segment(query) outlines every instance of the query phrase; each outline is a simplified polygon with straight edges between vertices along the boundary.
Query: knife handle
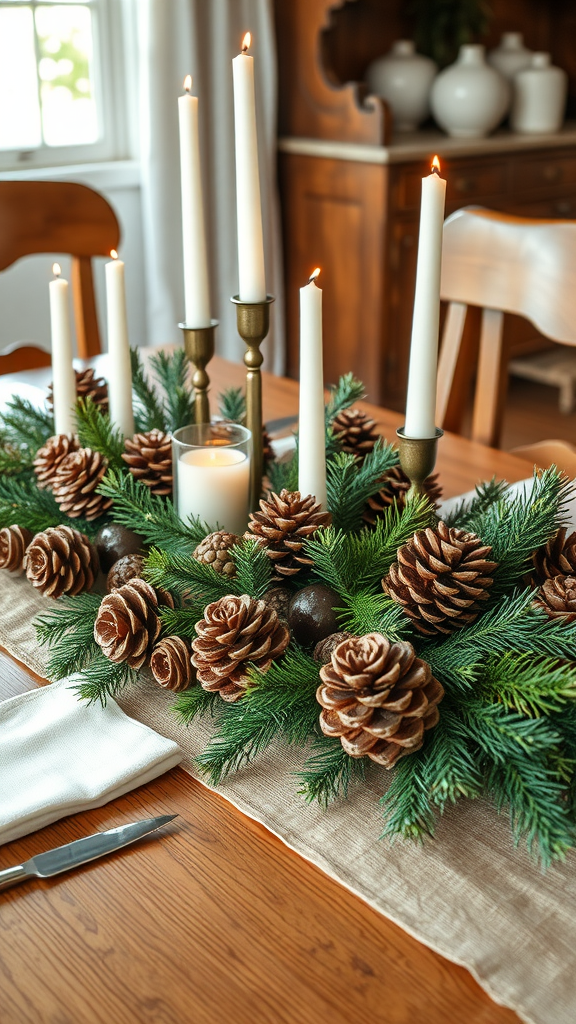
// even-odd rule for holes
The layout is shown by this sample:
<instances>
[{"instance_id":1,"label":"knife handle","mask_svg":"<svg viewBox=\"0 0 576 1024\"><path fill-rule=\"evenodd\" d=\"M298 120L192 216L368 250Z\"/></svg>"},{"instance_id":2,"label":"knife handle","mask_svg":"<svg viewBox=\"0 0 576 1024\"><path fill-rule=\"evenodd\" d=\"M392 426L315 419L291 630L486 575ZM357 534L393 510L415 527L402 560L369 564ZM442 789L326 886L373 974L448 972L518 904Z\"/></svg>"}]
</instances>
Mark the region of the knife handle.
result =
<instances>
[{"instance_id":1,"label":"knife handle","mask_svg":"<svg viewBox=\"0 0 576 1024\"><path fill-rule=\"evenodd\" d=\"M35 876L27 870L23 864L17 865L4 870L0 871L0 891L20 882Z\"/></svg>"}]
</instances>

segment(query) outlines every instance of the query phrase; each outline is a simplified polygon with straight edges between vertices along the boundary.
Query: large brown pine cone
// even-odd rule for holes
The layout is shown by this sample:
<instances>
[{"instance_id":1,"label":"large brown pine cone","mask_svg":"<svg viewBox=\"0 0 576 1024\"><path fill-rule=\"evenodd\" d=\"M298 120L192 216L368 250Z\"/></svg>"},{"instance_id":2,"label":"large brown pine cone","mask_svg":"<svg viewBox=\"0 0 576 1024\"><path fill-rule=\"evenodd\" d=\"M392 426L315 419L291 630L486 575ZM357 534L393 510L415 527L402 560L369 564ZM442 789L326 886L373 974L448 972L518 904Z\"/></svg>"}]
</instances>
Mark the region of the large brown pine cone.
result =
<instances>
[{"instance_id":1,"label":"large brown pine cone","mask_svg":"<svg viewBox=\"0 0 576 1024\"><path fill-rule=\"evenodd\" d=\"M177 692L187 689L191 684L193 677L193 672L191 660L191 647L189 641L177 636L169 636L160 641L154 649L150 662L150 668L157 683L167 689Z\"/></svg>"},{"instance_id":2,"label":"large brown pine cone","mask_svg":"<svg viewBox=\"0 0 576 1024\"><path fill-rule=\"evenodd\" d=\"M532 557L534 567L532 578L534 585L540 586L548 579L553 579L558 576L576 575L576 531L566 537L567 529L562 526L546 544L538 549Z\"/></svg>"},{"instance_id":3,"label":"large brown pine cone","mask_svg":"<svg viewBox=\"0 0 576 1024\"><path fill-rule=\"evenodd\" d=\"M544 609L550 618L562 618L568 623L576 620L576 576L559 576L552 579L547 579L542 586L535 603Z\"/></svg>"},{"instance_id":4,"label":"large brown pine cone","mask_svg":"<svg viewBox=\"0 0 576 1024\"><path fill-rule=\"evenodd\" d=\"M24 556L27 548L32 540L33 536L30 530L16 525L0 529L0 569L6 569L14 573L19 573L23 571L24 565Z\"/></svg>"},{"instance_id":5,"label":"large brown pine cone","mask_svg":"<svg viewBox=\"0 0 576 1024\"><path fill-rule=\"evenodd\" d=\"M255 600L246 595L239 596L229 595L207 606L204 611L204 618L196 624L197 639L192 642L192 663L197 670L197 678L205 690L218 691L223 699L230 702L237 700L247 688L249 681L247 669L249 664L255 665L260 671L265 672L275 658L282 654L289 642L290 633L286 624L280 622L276 612L267 606L263 600Z\"/></svg>"},{"instance_id":6,"label":"large brown pine cone","mask_svg":"<svg viewBox=\"0 0 576 1024\"><path fill-rule=\"evenodd\" d=\"M158 613L158 600L153 587L142 579L136 578L104 597L99 609L94 628L94 638L106 657L114 663L126 662L132 668L139 669L151 653L161 628L161 623Z\"/></svg>"},{"instance_id":7,"label":"large brown pine cone","mask_svg":"<svg viewBox=\"0 0 576 1024\"><path fill-rule=\"evenodd\" d=\"M268 556L273 562L276 573L283 577L297 574L303 568L313 564L311 559L304 553L303 542L320 527L331 525L331 514L323 511L312 495L302 497L299 491L290 492L283 488L279 496L272 492L267 500L260 500L260 512L251 513L246 538L258 538Z\"/></svg>"},{"instance_id":8,"label":"large brown pine cone","mask_svg":"<svg viewBox=\"0 0 576 1024\"><path fill-rule=\"evenodd\" d=\"M425 731L437 724L439 718L438 705L444 695L443 686L433 677L429 664L416 657L412 644L405 642L392 643L378 632L346 639L333 650L330 662L320 669L321 684L316 696L323 709L319 719L323 735L339 738L343 748L352 757L366 756L390 769L400 757L418 750L422 745Z\"/></svg>"},{"instance_id":9,"label":"large brown pine cone","mask_svg":"<svg viewBox=\"0 0 576 1024\"><path fill-rule=\"evenodd\" d=\"M36 534L27 549L24 562L25 571L29 581L44 594L53 598L57 598L64 594L71 596L90 590L98 574L99 562L96 549L85 535L68 526L58 526Z\"/></svg>"},{"instance_id":10,"label":"large brown pine cone","mask_svg":"<svg viewBox=\"0 0 576 1024\"><path fill-rule=\"evenodd\" d=\"M55 476L52 489L61 511L72 518L83 517L89 521L99 517L111 507L113 500L98 493L96 489L100 483L107 469L108 461L101 453L88 448L80 448L67 456L61 463Z\"/></svg>"},{"instance_id":11,"label":"large brown pine cone","mask_svg":"<svg viewBox=\"0 0 576 1024\"><path fill-rule=\"evenodd\" d=\"M108 387L106 381L102 378L96 378L94 369L86 369L81 371L75 370L76 394L78 398L88 399L89 398L105 412L108 412ZM47 401L50 408L53 408L53 384L49 383Z\"/></svg>"},{"instance_id":12,"label":"large brown pine cone","mask_svg":"<svg viewBox=\"0 0 576 1024\"><path fill-rule=\"evenodd\" d=\"M372 451L379 436L375 421L370 418L362 410L355 408L349 408L341 411L333 420L331 425L335 436L344 452L358 456L362 460Z\"/></svg>"},{"instance_id":13,"label":"large brown pine cone","mask_svg":"<svg viewBox=\"0 0 576 1024\"><path fill-rule=\"evenodd\" d=\"M127 464L132 475L150 488L151 492L158 495L168 495L172 493L173 481L171 439L169 435L158 429L154 429L145 433L134 435L133 439L127 438L125 442L126 452L122 454L122 458Z\"/></svg>"},{"instance_id":14,"label":"large brown pine cone","mask_svg":"<svg viewBox=\"0 0 576 1024\"><path fill-rule=\"evenodd\" d=\"M402 607L420 633L431 636L439 633L448 634L473 622L480 610L480 602L487 600L497 563L489 560L492 549L486 545L474 534L450 527L440 521L436 529L430 528L416 532L410 540L397 551L397 562L393 564L387 577L382 581L383 589Z\"/></svg>"},{"instance_id":15,"label":"large brown pine cone","mask_svg":"<svg viewBox=\"0 0 576 1024\"><path fill-rule=\"evenodd\" d=\"M79 449L78 439L71 435L59 434L49 438L37 452L33 464L39 489L52 489L56 474L61 464L69 454Z\"/></svg>"},{"instance_id":16,"label":"large brown pine cone","mask_svg":"<svg viewBox=\"0 0 576 1024\"><path fill-rule=\"evenodd\" d=\"M382 517L395 501L399 509L405 508L406 495L411 482L398 464L389 470L383 480L381 490L369 498L363 516L364 521L370 525L376 525L378 519ZM442 495L442 489L438 482L438 474L434 474L427 479L424 484L425 491L432 505L436 506Z\"/></svg>"},{"instance_id":17,"label":"large brown pine cone","mask_svg":"<svg viewBox=\"0 0 576 1024\"><path fill-rule=\"evenodd\" d=\"M193 557L201 563L212 566L218 573L228 577L234 576L236 572L236 567L229 553L230 549L240 541L239 537L222 529L209 534L198 544L193 553Z\"/></svg>"}]
</instances>

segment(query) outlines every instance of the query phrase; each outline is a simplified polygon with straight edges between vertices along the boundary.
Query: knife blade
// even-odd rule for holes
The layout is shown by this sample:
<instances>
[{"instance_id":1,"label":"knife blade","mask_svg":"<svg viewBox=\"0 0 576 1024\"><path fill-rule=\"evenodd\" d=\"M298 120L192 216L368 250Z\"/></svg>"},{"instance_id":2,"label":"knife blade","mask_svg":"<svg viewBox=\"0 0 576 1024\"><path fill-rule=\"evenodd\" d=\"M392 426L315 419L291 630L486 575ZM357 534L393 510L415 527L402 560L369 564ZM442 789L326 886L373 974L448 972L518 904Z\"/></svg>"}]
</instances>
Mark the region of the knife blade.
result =
<instances>
[{"instance_id":1,"label":"knife blade","mask_svg":"<svg viewBox=\"0 0 576 1024\"><path fill-rule=\"evenodd\" d=\"M118 827L80 839L37 855L22 864L0 871L0 890L34 877L43 878L51 877L74 868L126 846L173 821L179 815L167 815L143 820Z\"/></svg>"}]
</instances>

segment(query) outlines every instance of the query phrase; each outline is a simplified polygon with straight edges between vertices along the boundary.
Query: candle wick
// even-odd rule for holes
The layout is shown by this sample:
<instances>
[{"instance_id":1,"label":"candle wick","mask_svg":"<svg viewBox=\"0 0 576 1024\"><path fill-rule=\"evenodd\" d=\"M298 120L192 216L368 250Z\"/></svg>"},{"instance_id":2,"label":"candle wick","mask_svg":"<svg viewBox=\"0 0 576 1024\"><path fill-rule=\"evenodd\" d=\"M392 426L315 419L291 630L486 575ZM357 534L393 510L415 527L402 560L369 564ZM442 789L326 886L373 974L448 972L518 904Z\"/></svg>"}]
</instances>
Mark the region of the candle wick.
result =
<instances>
[{"instance_id":1,"label":"candle wick","mask_svg":"<svg viewBox=\"0 0 576 1024\"><path fill-rule=\"evenodd\" d=\"M439 170L434 164L431 169L432 173L438 176L439 176Z\"/></svg>"}]
</instances>

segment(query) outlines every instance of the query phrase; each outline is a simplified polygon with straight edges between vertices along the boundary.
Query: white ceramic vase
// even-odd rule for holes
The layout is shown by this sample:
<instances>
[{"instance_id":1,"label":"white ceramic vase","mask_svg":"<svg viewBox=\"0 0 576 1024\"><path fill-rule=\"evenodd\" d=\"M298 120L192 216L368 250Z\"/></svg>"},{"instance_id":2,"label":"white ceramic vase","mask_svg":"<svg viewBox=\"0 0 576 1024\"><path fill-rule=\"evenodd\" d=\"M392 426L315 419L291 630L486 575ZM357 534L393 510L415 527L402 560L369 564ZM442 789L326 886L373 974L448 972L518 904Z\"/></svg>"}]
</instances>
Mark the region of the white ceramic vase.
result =
<instances>
[{"instance_id":1,"label":"white ceramic vase","mask_svg":"<svg viewBox=\"0 0 576 1024\"><path fill-rule=\"evenodd\" d=\"M497 71L486 63L484 46L475 44L461 46L456 63L442 71L434 81L431 93L431 109L437 124L452 137L461 138L484 137L496 128L507 112L510 100L510 87L505 78Z\"/></svg>"},{"instance_id":2,"label":"white ceramic vase","mask_svg":"<svg viewBox=\"0 0 576 1024\"><path fill-rule=\"evenodd\" d=\"M519 133L529 133L547 134L559 131L563 123L567 93L567 73L560 68L551 65L549 53L538 52L533 54L530 67L516 73L513 84L514 90L510 120L512 131Z\"/></svg>"},{"instance_id":3,"label":"white ceramic vase","mask_svg":"<svg viewBox=\"0 0 576 1024\"><path fill-rule=\"evenodd\" d=\"M414 43L409 40L399 40L394 43L388 54L372 62L366 71L366 81L371 91L386 100L392 111L395 129L399 131L414 131L429 114L429 97L431 85L438 71L437 65L429 58L416 53Z\"/></svg>"},{"instance_id":4,"label":"white ceramic vase","mask_svg":"<svg viewBox=\"0 0 576 1024\"><path fill-rule=\"evenodd\" d=\"M499 46L488 53L487 58L488 63L498 71L506 78L511 81L516 73L530 65L533 52L524 46L522 33L516 32L504 32L502 36Z\"/></svg>"}]
</instances>

